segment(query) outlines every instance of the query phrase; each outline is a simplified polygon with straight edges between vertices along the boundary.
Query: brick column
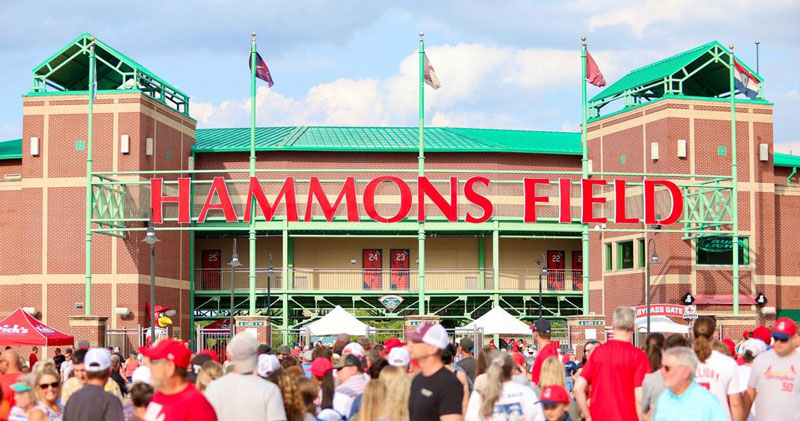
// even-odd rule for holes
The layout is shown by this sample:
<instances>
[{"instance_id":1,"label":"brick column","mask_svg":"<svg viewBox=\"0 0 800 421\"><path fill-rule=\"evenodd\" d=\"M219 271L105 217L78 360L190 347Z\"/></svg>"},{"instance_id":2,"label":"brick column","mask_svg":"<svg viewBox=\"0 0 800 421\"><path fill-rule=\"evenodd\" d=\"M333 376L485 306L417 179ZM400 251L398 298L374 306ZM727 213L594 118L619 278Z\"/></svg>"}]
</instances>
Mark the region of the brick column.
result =
<instances>
[{"instance_id":1,"label":"brick column","mask_svg":"<svg viewBox=\"0 0 800 421\"><path fill-rule=\"evenodd\" d=\"M433 315L411 315L404 318L403 340L408 343L408 333L414 330L419 325L426 322L439 323L441 317Z\"/></svg>"},{"instance_id":2,"label":"brick column","mask_svg":"<svg viewBox=\"0 0 800 421\"><path fill-rule=\"evenodd\" d=\"M102 316L81 316L69 316L70 334L74 335L75 343L80 346L81 342L88 343L89 347L106 347L106 330L108 317Z\"/></svg>"},{"instance_id":3,"label":"brick column","mask_svg":"<svg viewBox=\"0 0 800 421\"><path fill-rule=\"evenodd\" d=\"M254 335L260 344L270 344L271 331L270 318L267 316L235 316L235 333L237 334L241 332L248 332Z\"/></svg>"},{"instance_id":4,"label":"brick column","mask_svg":"<svg viewBox=\"0 0 800 421\"><path fill-rule=\"evenodd\" d=\"M589 315L587 316L581 315L579 316L566 316L568 325L570 346L575 349L575 360L580 361L583 354L583 346L587 340L594 339L604 343L606 339L605 330L605 315ZM587 339L587 331L589 331L589 336Z\"/></svg>"}]
</instances>

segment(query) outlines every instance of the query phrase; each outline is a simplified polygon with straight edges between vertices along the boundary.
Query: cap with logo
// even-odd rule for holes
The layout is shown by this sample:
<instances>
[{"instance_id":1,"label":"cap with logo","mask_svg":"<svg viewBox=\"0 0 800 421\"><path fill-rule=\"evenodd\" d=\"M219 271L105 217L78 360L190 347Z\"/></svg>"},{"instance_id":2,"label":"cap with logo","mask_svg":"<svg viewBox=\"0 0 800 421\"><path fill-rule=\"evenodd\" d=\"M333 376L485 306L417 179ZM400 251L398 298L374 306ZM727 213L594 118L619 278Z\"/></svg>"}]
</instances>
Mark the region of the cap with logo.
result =
<instances>
[{"instance_id":1,"label":"cap with logo","mask_svg":"<svg viewBox=\"0 0 800 421\"><path fill-rule=\"evenodd\" d=\"M276 356L272 354L262 354L258 356L256 370L257 374L261 377L267 377L271 373L279 369L280 367L280 362Z\"/></svg>"},{"instance_id":2,"label":"cap with logo","mask_svg":"<svg viewBox=\"0 0 800 421\"><path fill-rule=\"evenodd\" d=\"M84 358L84 362L85 370L89 372L100 372L108 370L111 366L111 356L108 350L101 348L90 348L87 352Z\"/></svg>"},{"instance_id":3,"label":"cap with logo","mask_svg":"<svg viewBox=\"0 0 800 421\"><path fill-rule=\"evenodd\" d=\"M546 387L542 390L540 403L550 405L558 403L570 403L569 395L564 387L557 385L551 385Z\"/></svg>"},{"instance_id":4,"label":"cap with logo","mask_svg":"<svg viewBox=\"0 0 800 421\"><path fill-rule=\"evenodd\" d=\"M183 342L170 339L162 339L156 343L155 347L141 347L138 352L152 360L166 360L174 363L176 367L188 370L191 358L191 352Z\"/></svg>"},{"instance_id":5,"label":"cap with logo","mask_svg":"<svg viewBox=\"0 0 800 421\"><path fill-rule=\"evenodd\" d=\"M345 367L355 367L361 370L362 368L361 360L354 354L347 354L338 360L333 366L333 368L338 369Z\"/></svg>"},{"instance_id":6,"label":"cap with logo","mask_svg":"<svg viewBox=\"0 0 800 421\"><path fill-rule=\"evenodd\" d=\"M397 338L391 338L387 340L383 343L384 349L383 351L384 355L388 355L394 347L402 347L406 345L405 343L401 341Z\"/></svg>"},{"instance_id":7,"label":"cap with logo","mask_svg":"<svg viewBox=\"0 0 800 421\"><path fill-rule=\"evenodd\" d=\"M787 340L792 337L797 333L797 328L795 322L791 319L787 317L780 317L776 322L771 335L773 337L780 340Z\"/></svg>"},{"instance_id":8,"label":"cap with logo","mask_svg":"<svg viewBox=\"0 0 800 421\"><path fill-rule=\"evenodd\" d=\"M410 363L410 355L406 347L394 347L389 353L387 358L389 365L397 367L407 367Z\"/></svg>"},{"instance_id":9,"label":"cap with logo","mask_svg":"<svg viewBox=\"0 0 800 421\"><path fill-rule=\"evenodd\" d=\"M436 347L439 349L445 349L449 343L449 338L445 329L442 325L437 323L426 322L417 326L417 328L410 332L408 336L411 341L425 343Z\"/></svg>"},{"instance_id":10,"label":"cap with logo","mask_svg":"<svg viewBox=\"0 0 800 421\"><path fill-rule=\"evenodd\" d=\"M537 319L531 329L535 332L546 334L550 334L551 332L551 324L548 320L544 319Z\"/></svg>"},{"instance_id":11,"label":"cap with logo","mask_svg":"<svg viewBox=\"0 0 800 421\"><path fill-rule=\"evenodd\" d=\"M758 326L753 330L752 335L753 338L759 339L766 344L770 344L770 331L767 327L763 326Z\"/></svg>"},{"instance_id":12,"label":"cap with logo","mask_svg":"<svg viewBox=\"0 0 800 421\"><path fill-rule=\"evenodd\" d=\"M199 354L192 358L190 364L190 368L188 371L187 379L191 382L195 382L197 377L204 363L213 360L208 354Z\"/></svg>"}]
</instances>

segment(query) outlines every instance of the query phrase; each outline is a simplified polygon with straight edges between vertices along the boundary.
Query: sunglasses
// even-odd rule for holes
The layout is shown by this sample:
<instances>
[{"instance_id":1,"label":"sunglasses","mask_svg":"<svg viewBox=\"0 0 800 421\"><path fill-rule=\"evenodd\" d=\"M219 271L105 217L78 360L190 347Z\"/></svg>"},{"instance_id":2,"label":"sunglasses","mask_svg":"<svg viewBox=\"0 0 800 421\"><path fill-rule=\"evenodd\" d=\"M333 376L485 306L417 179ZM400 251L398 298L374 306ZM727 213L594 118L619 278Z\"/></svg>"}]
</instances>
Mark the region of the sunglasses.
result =
<instances>
[{"instance_id":1,"label":"sunglasses","mask_svg":"<svg viewBox=\"0 0 800 421\"><path fill-rule=\"evenodd\" d=\"M54 382L52 383L47 383L39 384L39 388L42 390L46 390L47 388L51 388L56 389L60 386L60 382Z\"/></svg>"},{"instance_id":2,"label":"sunglasses","mask_svg":"<svg viewBox=\"0 0 800 421\"><path fill-rule=\"evenodd\" d=\"M789 340L789 338L781 338L773 337L773 339L777 342L788 342Z\"/></svg>"}]
</instances>

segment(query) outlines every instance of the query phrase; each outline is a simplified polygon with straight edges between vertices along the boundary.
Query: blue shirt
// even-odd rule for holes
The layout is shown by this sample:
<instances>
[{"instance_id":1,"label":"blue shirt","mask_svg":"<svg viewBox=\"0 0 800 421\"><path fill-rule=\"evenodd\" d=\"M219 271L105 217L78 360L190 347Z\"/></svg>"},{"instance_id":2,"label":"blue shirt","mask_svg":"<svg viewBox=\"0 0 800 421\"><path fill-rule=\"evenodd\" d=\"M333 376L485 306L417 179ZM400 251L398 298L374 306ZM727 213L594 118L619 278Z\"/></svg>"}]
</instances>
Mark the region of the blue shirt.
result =
<instances>
[{"instance_id":1,"label":"blue shirt","mask_svg":"<svg viewBox=\"0 0 800 421\"><path fill-rule=\"evenodd\" d=\"M311 364L309 363L302 363L301 366L303 370L306 377L309 378L311 377Z\"/></svg>"},{"instance_id":2,"label":"blue shirt","mask_svg":"<svg viewBox=\"0 0 800 421\"><path fill-rule=\"evenodd\" d=\"M657 402L654 421L679 421L683 420L690 421L702 420L705 421L727 421L727 418L717 398L706 389L698 385L693 380L691 384L684 393L679 396L675 396L671 390L667 388L661 394Z\"/></svg>"}]
</instances>

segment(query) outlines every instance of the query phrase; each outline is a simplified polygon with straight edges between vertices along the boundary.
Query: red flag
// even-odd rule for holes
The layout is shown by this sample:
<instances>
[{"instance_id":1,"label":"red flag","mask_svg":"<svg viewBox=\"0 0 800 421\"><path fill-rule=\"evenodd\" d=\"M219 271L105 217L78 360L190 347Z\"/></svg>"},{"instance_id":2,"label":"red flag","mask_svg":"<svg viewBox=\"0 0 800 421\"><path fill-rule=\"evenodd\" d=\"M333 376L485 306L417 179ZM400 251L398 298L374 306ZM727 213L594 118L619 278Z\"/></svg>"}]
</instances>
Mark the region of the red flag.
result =
<instances>
[{"instance_id":1,"label":"red flag","mask_svg":"<svg viewBox=\"0 0 800 421\"><path fill-rule=\"evenodd\" d=\"M596 63L587 49L586 54L586 78L589 83L593 85L598 87L602 87L606 85L604 78L598 67Z\"/></svg>"},{"instance_id":2,"label":"red flag","mask_svg":"<svg viewBox=\"0 0 800 421\"><path fill-rule=\"evenodd\" d=\"M259 53L256 53L256 77L268 83L268 87L272 87L274 84L271 74L266 64L262 58ZM248 64L252 70L252 65L251 60L248 60Z\"/></svg>"}]
</instances>

